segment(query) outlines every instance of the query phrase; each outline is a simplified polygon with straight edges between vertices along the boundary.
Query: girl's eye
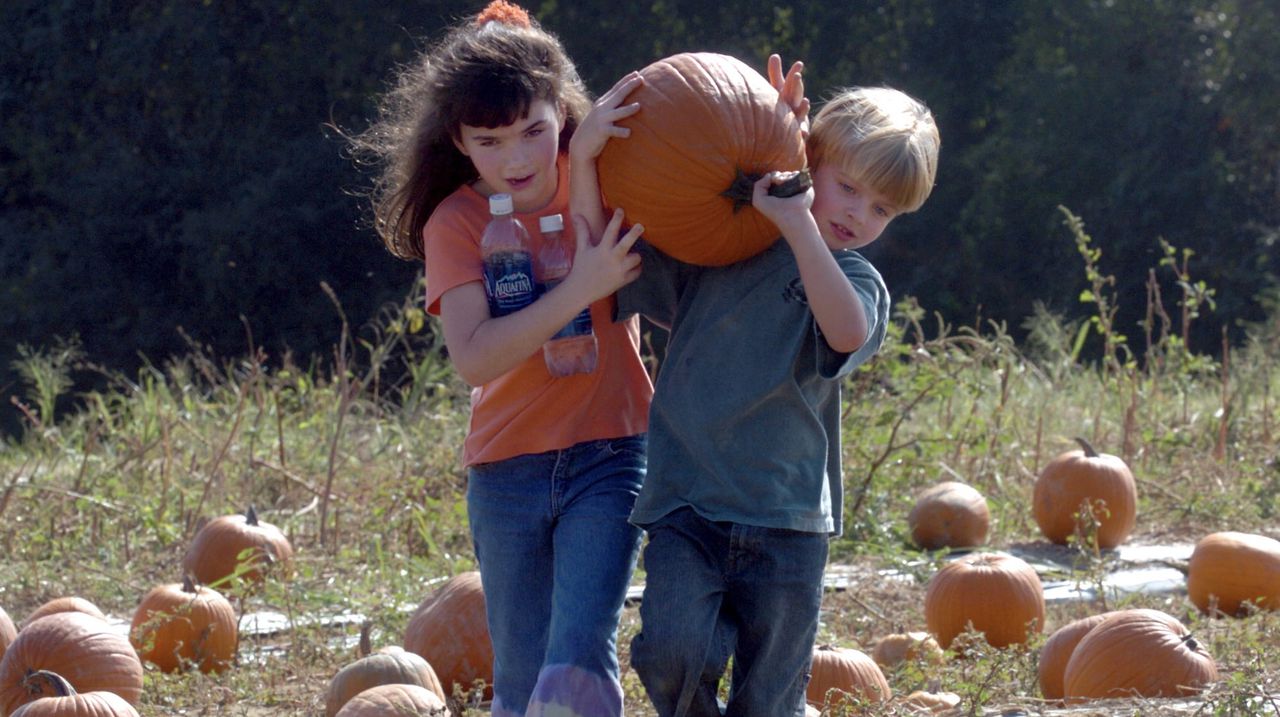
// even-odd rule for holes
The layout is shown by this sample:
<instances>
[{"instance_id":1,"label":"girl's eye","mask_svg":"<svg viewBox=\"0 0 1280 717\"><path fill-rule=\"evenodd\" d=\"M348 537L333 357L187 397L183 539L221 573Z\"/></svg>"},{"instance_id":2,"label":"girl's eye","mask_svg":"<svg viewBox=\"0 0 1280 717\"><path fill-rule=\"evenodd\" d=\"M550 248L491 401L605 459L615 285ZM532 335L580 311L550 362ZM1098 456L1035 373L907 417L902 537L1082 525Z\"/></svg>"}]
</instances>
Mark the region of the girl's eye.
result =
<instances>
[{"instance_id":1,"label":"girl's eye","mask_svg":"<svg viewBox=\"0 0 1280 717\"><path fill-rule=\"evenodd\" d=\"M527 136L533 138L531 137L536 137L541 135L545 130L541 128L536 128L538 129L533 129L528 131Z\"/></svg>"}]
</instances>

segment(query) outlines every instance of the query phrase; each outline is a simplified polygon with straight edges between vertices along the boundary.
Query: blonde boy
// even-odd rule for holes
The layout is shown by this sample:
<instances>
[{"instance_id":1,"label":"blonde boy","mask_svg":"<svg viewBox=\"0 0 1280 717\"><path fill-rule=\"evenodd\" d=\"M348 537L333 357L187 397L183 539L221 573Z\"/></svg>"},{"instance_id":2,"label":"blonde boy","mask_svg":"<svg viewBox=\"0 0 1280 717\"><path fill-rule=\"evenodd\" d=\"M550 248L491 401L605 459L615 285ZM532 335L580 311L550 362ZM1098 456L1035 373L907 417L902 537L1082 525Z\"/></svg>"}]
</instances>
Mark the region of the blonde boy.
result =
<instances>
[{"instance_id":1,"label":"blonde boy","mask_svg":"<svg viewBox=\"0 0 1280 717\"><path fill-rule=\"evenodd\" d=\"M767 188L788 176L775 172L757 182L753 204L777 225L782 238L762 254L727 267L687 266L644 246L641 278L619 291L619 314L642 313L671 331L650 414L649 469L631 520L648 531L641 630L631 644L631 661L660 715L801 715L818 617L829 539L841 532L840 382L881 347L888 319L889 295L879 272L854 250L874 242L893 219L921 207L934 185L940 141L934 119L925 105L892 88L852 88L833 96L814 118L807 145L813 190L788 199L768 196ZM717 702L717 686L731 654L734 665L727 706Z\"/></svg>"}]
</instances>

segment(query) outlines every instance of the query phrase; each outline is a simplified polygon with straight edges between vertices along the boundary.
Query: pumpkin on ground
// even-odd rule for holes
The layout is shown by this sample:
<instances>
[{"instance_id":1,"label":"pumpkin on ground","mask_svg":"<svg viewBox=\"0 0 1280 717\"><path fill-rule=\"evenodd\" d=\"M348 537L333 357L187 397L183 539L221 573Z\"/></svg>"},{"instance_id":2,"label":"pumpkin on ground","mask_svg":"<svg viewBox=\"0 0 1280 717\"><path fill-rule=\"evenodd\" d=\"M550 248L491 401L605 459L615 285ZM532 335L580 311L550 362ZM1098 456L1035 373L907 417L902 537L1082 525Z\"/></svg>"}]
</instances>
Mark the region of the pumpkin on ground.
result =
<instances>
[{"instance_id":1,"label":"pumpkin on ground","mask_svg":"<svg viewBox=\"0 0 1280 717\"><path fill-rule=\"evenodd\" d=\"M103 691L113 692L135 706L141 697L143 682L143 667L135 651L126 637L112 630L105 621L80 612L73 611L48 615L25 626L0 660L0 714L10 714L21 705L43 696L53 694L44 682L26 686L23 681L29 673L43 670L60 674L78 691L83 693Z\"/></svg>"},{"instance_id":2,"label":"pumpkin on ground","mask_svg":"<svg viewBox=\"0 0 1280 717\"><path fill-rule=\"evenodd\" d=\"M1137 497L1135 480L1128 466L1117 456L1099 453L1084 439L1076 438L1082 448L1063 453L1051 460L1042 470L1034 486L1033 497L1034 518L1045 537L1053 543L1064 545L1090 523L1096 522L1096 544L1099 549L1112 549L1124 542L1132 532L1136 523Z\"/></svg>"},{"instance_id":3,"label":"pumpkin on ground","mask_svg":"<svg viewBox=\"0 0 1280 717\"><path fill-rule=\"evenodd\" d=\"M0 607L0 658L2 658L9 645L16 638L17 632L16 627L7 613Z\"/></svg>"},{"instance_id":4,"label":"pumpkin on ground","mask_svg":"<svg viewBox=\"0 0 1280 717\"><path fill-rule=\"evenodd\" d=\"M1064 693L1069 703L1098 698L1139 697L1155 698L1193 695L1219 679L1214 660L1177 619L1161 611L1150 609L1128 609L1114 612L1087 633L1073 651L1064 673Z\"/></svg>"},{"instance_id":5,"label":"pumpkin on ground","mask_svg":"<svg viewBox=\"0 0 1280 717\"><path fill-rule=\"evenodd\" d=\"M908 516L908 523L914 544L925 550L982 546L987 540L990 524L990 514L985 497L977 490L966 484L953 481L947 481L928 488L920 494Z\"/></svg>"},{"instance_id":6,"label":"pumpkin on ground","mask_svg":"<svg viewBox=\"0 0 1280 717\"><path fill-rule=\"evenodd\" d=\"M418 654L395 647L388 647L361 658L341 668L331 680L326 697L325 717L334 717L351 698L369 688L385 684L409 684L423 687L435 693L444 701L448 696L445 692L436 673L430 664Z\"/></svg>"},{"instance_id":7,"label":"pumpkin on ground","mask_svg":"<svg viewBox=\"0 0 1280 717\"><path fill-rule=\"evenodd\" d=\"M1096 626L1111 613L1107 612L1093 615L1075 620L1054 631L1042 647L1038 658L1037 673L1038 681L1043 697L1050 700L1061 700L1065 695L1063 682L1066 666L1076 646L1092 628Z\"/></svg>"},{"instance_id":8,"label":"pumpkin on ground","mask_svg":"<svg viewBox=\"0 0 1280 717\"><path fill-rule=\"evenodd\" d=\"M881 668L892 668L904 662L921 661L933 665L941 664L945 657L943 650L933 635L926 631L912 631L903 633L894 633L877 640L872 649L871 657Z\"/></svg>"},{"instance_id":9,"label":"pumpkin on ground","mask_svg":"<svg viewBox=\"0 0 1280 717\"><path fill-rule=\"evenodd\" d=\"M957 694L950 692L926 690L916 690L899 701L905 713L911 715L944 715L956 713L962 698Z\"/></svg>"},{"instance_id":10,"label":"pumpkin on ground","mask_svg":"<svg viewBox=\"0 0 1280 717\"><path fill-rule=\"evenodd\" d=\"M811 677L806 689L806 699L809 704L820 707L827 703L836 704L847 696L852 696L864 702L882 703L892 698L892 691L883 673L873 659L859 650L828 645L821 645L814 648L811 666Z\"/></svg>"},{"instance_id":11,"label":"pumpkin on ground","mask_svg":"<svg viewBox=\"0 0 1280 717\"><path fill-rule=\"evenodd\" d=\"M228 599L212 588L196 586L188 576L183 582L156 586L143 597L136 609L131 622L130 637L142 660L154 663L162 672L174 672L192 665L204 672L218 672L230 666L235 658L238 642L238 630L236 612Z\"/></svg>"},{"instance_id":12,"label":"pumpkin on ground","mask_svg":"<svg viewBox=\"0 0 1280 717\"><path fill-rule=\"evenodd\" d=\"M23 624L25 626L45 616L63 612L80 612L105 621L107 616L89 600L74 596L68 596L51 599L40 605L28 615Z\"/></svg>"},{"instance_id":13,"label":"pumpkin on ground","mask_svg":"<svg viewBox=\"0 0 1280 717\"><path fill-rule=\"evenodd\" d=\"M479 572L469 571L454 576L440 586L420 604L408 622L403 641L404 648L423 657L435 671L446 693L452 695L455 684L465 691L471 690L478 679L485 684L484 699L492 699L493 666L494 654L487 625L484 595Z\"/></svg>"},{"instance_id":14,"label":"pumpkin on ground","mask_svg":"<svg viewBox=\"0 0 1280 717\"><path fill-rule=\"evenodd\" d=\"M980 553L967 555L953 561L934 574L927 586L924 607L927 627L944 649L949 648L954 638L970 627L982 633L989 644L997 648L1026 642L1030 635L1042 631L1045 617L1045 604L1042 585L1034 569L1020 558L1004 553Z\"/></svg>"},{"instance_id":15,"label":"pumpkin on ground","mask_svg":"<svg viewBox=\"0 0 1280 717\"><path fill-rule=\"evenodd\" d=\"M336 713L337 717L447 717L450 713L445 701L438 694L423 686L411 684L383 684L366 689L353 697Z\"/></svg>"},{"instance_id":16,"label":"pumpkin on ground","mask_svg":"<svg viewBox=\"0 0 1280 717\"><path fill-rule=\"evenodd\" d=\"M293 550L289 540L278 527L258 519L255 509L251 505L245 513L217 517L207 522L197 533L184 557L183 570L201 583L219 588L240 570L239 578L249 584L259 582L268 566L287 564L292 558Z\"/></svg>"},{"instance_id":17,"label":"pumpkin on ground","mask_svg":"<svg viewBox=\"0 0 1280 717\"><path fill-rule=\"evenodd\" d=\"M779 238L779 230L751 204L752 180L770 171L800 171L806 168L806 153L800 123L767 79L743 62L726 55L698 52L673 55L639 70L645 82L625 99L628 103L639 102L640 111L617 124L630 130L629 137L608 142L598 159L600 185L607 205L625 210L627 221L645 226L645 240L668 255L688 263L712 266L730 264L761 252ZM806 174L791 190L794 194L808 187ZM788 190L779 184L772 191L784 196Z\"/></svg>"},{"instance_id":18,"label":"pumpkin on ground","mask_svg":"<svg viewBox=\"0 0 1280 717\"><path fill-rule=\"evenodd\" d=\"M1213 606L1224 615L1238 615L1247 613L1251 607L1264 610L1280 610L1280 541L1266 536L1230 531L1209 534L1197 542L1188 565L1187 581L1188 597L1202 612L1209 613Z\"/></svg>"},{"instance_id":19,"label":"pumpkin on ground","mask_svg":"<svg viewBox=\"0 0 1280 717\"><path fill-rule=\"evenodd\" d=\"M78 693L66 679L56 673L48 671L36 671L24 678L24 686L46 696L24 704L12 713L10 717L138 717L139 713L131 704L117 694L107 691L97 691Z\"/></svg>"}]
</instances>

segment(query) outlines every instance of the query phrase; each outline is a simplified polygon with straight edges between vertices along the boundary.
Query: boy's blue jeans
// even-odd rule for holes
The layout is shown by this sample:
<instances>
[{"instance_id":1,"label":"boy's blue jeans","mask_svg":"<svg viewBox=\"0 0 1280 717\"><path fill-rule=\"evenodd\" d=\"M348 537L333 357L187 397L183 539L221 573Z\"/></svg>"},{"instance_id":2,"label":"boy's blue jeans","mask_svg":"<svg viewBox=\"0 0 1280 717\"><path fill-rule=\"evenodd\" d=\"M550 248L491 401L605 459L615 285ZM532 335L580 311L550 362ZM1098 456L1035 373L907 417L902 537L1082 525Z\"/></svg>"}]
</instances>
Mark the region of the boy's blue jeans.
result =
<instances>
[{"instance_id":1,"label":"boy's blue jeans","mask_svg":"<svg viewBox=\"0 0 1280 717\"><path fill-rule=\"evenodd\" d=\"M822 594L822 577L828 553L828 535L709 521L689 508L682 508L645 527L650 537L644 555L646 582L640 610L641 630L631 642L631 661L660 717L772 717L802 715ZM722 709L715 692L730 655L734 658L728 702Z\"/></svg>"},{"instance_id":2,"label":"boy's blue jeans","mask_svg":"<svg viewBox=\"0 0 1280 717\"><path fill-rule=\"evenodd\" d=\"M472 536L485 594L488 624L495 654L493 716L541 715L545 712L608 717L623 712L616 644L619 617L637 555L641 532L627 521L645 474L645 436L583 442L567 449L520 456L470 467L467 500Z\"/></svg>"}]
</instances>

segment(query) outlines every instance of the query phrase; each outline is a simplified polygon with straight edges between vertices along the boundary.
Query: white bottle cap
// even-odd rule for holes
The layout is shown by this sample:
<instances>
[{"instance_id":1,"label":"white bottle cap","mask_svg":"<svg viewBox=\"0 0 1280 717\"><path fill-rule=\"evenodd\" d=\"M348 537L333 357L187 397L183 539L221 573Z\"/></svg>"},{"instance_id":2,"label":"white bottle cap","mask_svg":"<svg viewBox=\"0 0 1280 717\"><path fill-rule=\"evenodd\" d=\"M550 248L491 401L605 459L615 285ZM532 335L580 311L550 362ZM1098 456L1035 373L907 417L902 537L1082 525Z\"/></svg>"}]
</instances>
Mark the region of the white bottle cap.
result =
<instances>
[{"instance_id":1,"label":"white bottle cap","mask_svg":"<svg viewBox=\"0 0 1280 717\"><path fill-rule=\"evenodd\" d=\"M506 193L497 193L489 196L489 207L492 215L504 215L513 213L513 200L511 195Z\"/></svg>"},{"instance_id":2,"label":"white bottle cap","mask_svg":"<svg viewBox=\"0 0 1280 717\"><path fill-rule=\"evenodd\" d=\"M544 216L539 218L539 229L541 233L546 234L546 233L563 231L564 227L564 222L561 214Z\"/></svg>"}]
</instances>

